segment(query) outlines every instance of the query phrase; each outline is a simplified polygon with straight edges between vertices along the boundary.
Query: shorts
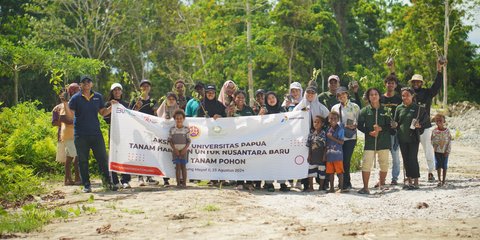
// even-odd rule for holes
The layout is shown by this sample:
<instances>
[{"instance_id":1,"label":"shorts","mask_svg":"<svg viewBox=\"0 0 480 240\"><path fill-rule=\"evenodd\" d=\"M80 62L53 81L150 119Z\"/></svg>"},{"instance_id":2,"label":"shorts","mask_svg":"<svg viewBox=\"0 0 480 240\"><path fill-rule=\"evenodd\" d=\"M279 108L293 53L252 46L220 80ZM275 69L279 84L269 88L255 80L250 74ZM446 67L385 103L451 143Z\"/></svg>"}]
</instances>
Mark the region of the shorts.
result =
<instances>
[{"instance_id":1,"label":"shorts","mask_svg":"<svg viewBox=\"0 0 480 240\"><path fill-rule=\"evenodd\" d=\"M315 179L318 175L319 169L319 165L314 164L310 164L309 166L308 173L308 177L315 177Z\"/></svg>"},{"instance_id":2,"label":"shorts","mask_svg":"<svg viewBox=\"0 0 480 240\"><path fill-rule=\"evenodd\" d=\"M62 142L65 144L65 150L66 156L71 157L75 157L77 156L76 147L75 149L74 139L70 139L72 140L67 140Z\"/></svg>"},{"instance_id":3,"label":"shorts","mask_svg":"<svg viewBox=\"0 0 480 240\"><path fill-rule=\"evenodd\" d=\"M439 153L435 152L435 169L437 170L442 169L446 170L448 167L448 157L446 157L445 158L444 153Z\"/></svg>"},{"instance_id":4,"label":"shorts","mask_svg":"<svg viewBox=\"0 0 480 240\"><path fill-rule=\"evenodd\" d=\"M60 163L64 163L66 162L66 158L65 143L58 141L60 142L57 142L56 159L56 161Z\"/></svg>"},{"instance_id":5,"label":"shorts","mask_svg":"<svg viewBox=\"0 0 480 240\"><path fill-rule=\"evenodd\" d=\"M188 163L188 160L186 159L182 159L176 158L178 159L173 159L173 163L176 164L184 164L184 165Z\"/></svg>"},{"instance_id":6,"label":"shorts","mask_svg":"<svg viewBox=\"0 0 480 240\"><path fill-rule=\"evenodd\" d=\"M342 174L344 173L343 164L343 160L338 160L340 161L327 162L326 165L326 174L331 174L335 173L338 174Z\"/></svg>"},{"instance_id":7,"label":"shorts","mask_svg":"<svg viewBox=\"0 0 480 240\"><path fill-rule=\"evenodd\" d=\"M377 155L378 160L380 167L380 171L383 172L388 172L389 168L389 155L390 151L389 149L386 149L382 150L376 150L378 151L372 150L365 150L364 153L362 163L362 171L365 172L370 172L372 168L374 160L375 160L375 155Z\"/></svg>"}]
</instances>

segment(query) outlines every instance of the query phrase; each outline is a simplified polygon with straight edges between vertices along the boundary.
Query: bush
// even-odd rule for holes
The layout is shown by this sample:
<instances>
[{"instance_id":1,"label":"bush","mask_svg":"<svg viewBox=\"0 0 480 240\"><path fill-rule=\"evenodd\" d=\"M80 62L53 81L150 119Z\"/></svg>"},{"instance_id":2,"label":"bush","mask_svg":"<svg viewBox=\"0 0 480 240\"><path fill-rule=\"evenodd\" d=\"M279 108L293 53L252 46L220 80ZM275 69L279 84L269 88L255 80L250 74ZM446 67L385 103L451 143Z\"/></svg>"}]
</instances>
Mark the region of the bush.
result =
<instances>
[{"instance_id":1,"label":"bush","mask_svg":"<svg viewBox=\"0 0 480 240\"><path fill-rule=\"evenodd\" d=\"M363 158L364 146L364 140L359 138L358 140L357 138L357 143L354 150L351 160L350 168L350 172L352 172L352 173L360 170L361 168L361 163Z\"/></svg>"},{"instance_id":2,"label":"bush","mask_svg":"<svg viewBox=\"0 0 480 240\"><path fill-rule=\"evenodd\" d=\"M11 108L3 108L0 114L0 142L0 162L13 166L19 164L32 169L34 173L59 173L62 167L55 161L56 141L56 128L51 125L51 113L41 109L36 109L40 102L35 101L33 102L25 102L17 105Z\"/></svg>"}]
</instances>

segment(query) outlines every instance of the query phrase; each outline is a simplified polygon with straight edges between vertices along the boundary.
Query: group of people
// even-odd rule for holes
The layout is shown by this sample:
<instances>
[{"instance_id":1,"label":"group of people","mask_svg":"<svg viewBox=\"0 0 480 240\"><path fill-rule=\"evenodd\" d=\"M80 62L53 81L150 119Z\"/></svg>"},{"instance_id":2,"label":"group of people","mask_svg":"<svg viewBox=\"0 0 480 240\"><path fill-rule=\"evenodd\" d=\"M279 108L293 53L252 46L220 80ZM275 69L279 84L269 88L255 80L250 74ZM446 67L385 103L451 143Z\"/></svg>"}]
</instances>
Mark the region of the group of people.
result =
<instances>
[{"instance_id":1,"label":"group of people","mask_svg":"<svg viewBox=\"0 0 480 240\"><path fill-rule=\"evenodd\" d=\"M437 169L439 186L445 184L446 172L451 145L451 136L445 125L445 116L439 114L435 115L436 128L432 131L430 112L433 97L438 93L442 83L442 65L437 63L437 76L431 88L423 88L424 81L422 75L416 74L409 80L410 87L405 87L398 91L398 80L394 72L394 65L390 66L390 73L385 79L385 94L375 87L366 90L363 98L367 104L362 109L362 101L358 92L359 88L358 84L349 85L350 90L340 85L340 78L336 75L331 75L328 79L328 91L319 94L316 82L311 80L304 90L299 82L292 83L282 103L275 91L256 90L253 107L246 103L247 94L231 80L226 81L221 88L217 98L217 89L215 85L198 82L194 87L194 97L187 97L185 81L179 80L175 82L172 92L168 92L164 101L158 106L156 100L149 96L152 84L149 80L142 80L139 85L142 94L129 103L123 100L122 85L118 83L111 84L109 100L104 104L102 95L92 90L93 82L91 77L82 77L79 84L71 83L67 90L71 97L61 94L62 103L55 108L52 122L59 127L59 150L66 149L67 155L65 163L65 185L82 184L85 192L91 192L88 168L89 150L92 149L102 175L105 186L112 190L130 187L131 175L121 173L121 180L116 173L108 172L108 163L106 150L98 119L99 112L109 125L110 121L111 105L118 103L133 110L175 121L168 138L172 150L172 159L176 169L176 182L179 187L185 187L187 179L186 168L188 161L188 150L190 143L189 130L184 124L185 117L209 117L214 118L273 114L290 111L309 111L311 130L307 140L309 169L307 178L298 180L296 186L306 191L313 191L314 179L319 185L319 189L335 193L334 175L338 177L338 191L343 192L352 189L350 174L350 163L357 141L357 129L365 134L364 154L361 166L363 185L358 194L369 194L369 182L374 160L378 159L380 170L379 179L375 187L385 189L387 173L390 167L389 155L392 155L392 174L391 185L397 185L400 173L400 151L402 156L404 169L404 188L411 190L419 188L418 180L420 176L418 157L419 144L421 143L427 160L429 181L435 181L433 170ZM261 188L261 179L257 181L234 181L238 189L250 189ZM139 185L158 184L155 178L139 176ZM292 188L294 180L278 180L281 191L289 191L288 182ZM265 181L264 188L270 191L275 191L273 181ZM71 162L75 165L75 180L71 180ZM164 185L169 185L169 179L164 177ZM70 129L71 134L64 134L65 129ZM349 92L353 91L353 100Z\"/></svg>"}]
</instances>

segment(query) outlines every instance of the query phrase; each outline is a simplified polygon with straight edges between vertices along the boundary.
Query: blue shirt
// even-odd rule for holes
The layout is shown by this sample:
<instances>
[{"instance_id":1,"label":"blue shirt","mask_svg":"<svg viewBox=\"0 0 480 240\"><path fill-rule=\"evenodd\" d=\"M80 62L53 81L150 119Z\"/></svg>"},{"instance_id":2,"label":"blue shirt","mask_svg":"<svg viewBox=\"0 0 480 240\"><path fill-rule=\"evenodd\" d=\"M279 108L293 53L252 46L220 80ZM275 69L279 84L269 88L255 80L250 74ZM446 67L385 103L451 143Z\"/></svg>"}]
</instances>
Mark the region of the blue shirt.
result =
<instances>
[{"instance_id":1,"label":"blue shirt","mask_svg":"<svg viewBox=\"0 0 480 240\"><path fill-rule=\"evenodd\" d=\"M327 152L326 154L327 162L342 161L343 161L343 155L342 144L339 144L332 140L327 137L326 145L327 147ZM345 140L344 139L344 130L342 126L338 124L335 130L331 126L328 130L328 133L332 133L332 136L337 139L341 141Z\"/></svg>"},{"instance_id":2,"label":"blue shirt","mask_svg":"<svg viewBox=\"0 0 480 240\"><path fill-rule=\"evenodd\" d=\"M186 117L197 117L199 106L200 108L200 102L193 98L187 102L185 111Z\"/></svg>"},{"instance_id":3,"label":"blue shirt","mask_svg":"<svg viewBox=\"0 0 480 240\"><path fill-rule=\"evenodd\" d=\"M98 113L100 109L104 108L104 103L102 95L96 92L92 92L90 96L83 96L82 92L80 92L71 97L69 104L71 110L75 111L74 120L74 136L82 136L101 135L100 124L98 118Z\"/></svg>"}]
</instances>

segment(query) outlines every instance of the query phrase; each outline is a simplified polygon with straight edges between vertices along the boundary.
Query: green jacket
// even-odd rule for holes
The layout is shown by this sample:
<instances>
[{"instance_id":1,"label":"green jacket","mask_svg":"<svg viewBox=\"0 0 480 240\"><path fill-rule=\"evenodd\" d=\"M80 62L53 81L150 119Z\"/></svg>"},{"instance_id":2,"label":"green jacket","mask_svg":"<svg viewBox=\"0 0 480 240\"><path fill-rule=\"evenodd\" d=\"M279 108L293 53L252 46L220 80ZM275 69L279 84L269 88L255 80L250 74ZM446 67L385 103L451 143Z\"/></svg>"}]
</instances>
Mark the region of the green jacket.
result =
<instances>
[{"instance_id":1,"label":"green jacket","mask_svg":"<svg viewBox=\"0 0 480 240\"><path fill-rule=\"evenodd\" d=\"M424 126L426 126L429 120L426 114L425 108L420 108L417 104L413 103L407 107L402 103L396 108L394 121L398 122L397 133L400 142L407 143L419 142L419 136L424 132ZM411 124L413 119L418 117L419 122L422 127L414 130L410 129Z\"/></svg>"},{"instance_id":2,"label":"green jacket","mask_svg":"<svg viewBox=\"0 0 480 240\"><path fill-rule=\"evenodd\" d=\"M390 121L391 121L389 117L385 115L386 112L384 107L381 105L379 109L375 109L368 105L362 109L361 109L358 120L358 129L365 134L365 141L364 150L382 150L391 148L391 138L390 136L391 132ZM377 137L377 138L370 136L369 133L374 130L374 125L376 122L382 129Z\"/></svg>"}]
</instances>

